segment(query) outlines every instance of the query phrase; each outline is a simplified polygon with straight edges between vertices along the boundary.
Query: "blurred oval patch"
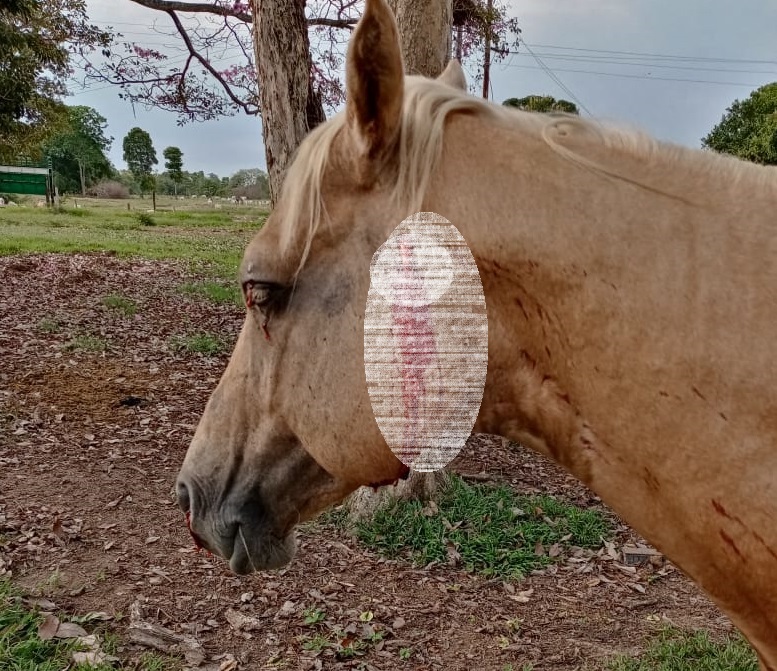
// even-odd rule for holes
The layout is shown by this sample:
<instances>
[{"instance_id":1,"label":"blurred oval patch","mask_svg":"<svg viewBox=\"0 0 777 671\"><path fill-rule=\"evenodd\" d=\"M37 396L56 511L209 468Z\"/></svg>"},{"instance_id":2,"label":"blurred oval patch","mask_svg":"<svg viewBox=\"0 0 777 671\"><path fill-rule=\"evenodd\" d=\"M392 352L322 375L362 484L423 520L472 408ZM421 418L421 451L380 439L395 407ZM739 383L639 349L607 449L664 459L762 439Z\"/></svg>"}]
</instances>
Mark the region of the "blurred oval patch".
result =
<instances>
[{"instance_id":1,"label":"blurred oval patch","mask_svg":"<svg viewBox=\"0 0 777 671\"><path fill-rule=\"evenodd\" d=\"M388 445L402 462L417 471L433 471L445 467L463 448L477 418L483 396L488 360L488 329L485 299L478 268L464 238L452 223L436 213L423 212L405 219L373 256L370 269L371 279L365 314L364 337L364 359L368 390L375 419Z\"/></svg>"}]
</instances>

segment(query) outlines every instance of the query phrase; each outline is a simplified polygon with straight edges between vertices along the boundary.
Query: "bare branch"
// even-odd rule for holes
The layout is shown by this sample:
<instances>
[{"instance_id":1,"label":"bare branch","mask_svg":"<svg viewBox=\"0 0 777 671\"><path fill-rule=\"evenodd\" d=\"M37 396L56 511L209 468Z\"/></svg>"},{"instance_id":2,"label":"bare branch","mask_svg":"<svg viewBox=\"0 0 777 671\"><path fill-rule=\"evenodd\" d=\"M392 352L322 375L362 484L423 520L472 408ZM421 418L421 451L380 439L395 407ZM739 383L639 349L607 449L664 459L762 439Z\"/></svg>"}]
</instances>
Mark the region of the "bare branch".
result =
<instances>
[{"instance_id":1,"label":"bare branch","mask_svg":"<svg viewBox=\"0 0 777 671\"><path fill-rule=\"evenodd\" d=\"M199 2L185 2L178 0L130 0L137 4L155 10L167 12L202 13L232 17L236 18L246 23L251 23L251 14L234 10L226 6L215 3Z\"/></svg>"},{"instance_id":2,"label":"bare branch","mask_svg":"<svg viewBox=\"0 0 777 671\"><path fill-rule=\"evenodd\" d=\"M174 23L190 54L190 58L192 57L199 61L202 66L218 81L231 101L237 106L241 108L248 114L258 114L258 109L237 97L229 85L215 68L196 50L180 20L174 11L166 11Z\"/></svg>"},{"instance_id":3,"label":"bare branch","mask_svg":"<svg viewBox=\"0 0 777 671\"><path fill-rule=\"evenodd\" d=\"M311 18L307 20L308 26L320 26L352 30L358 21L356 18L350 19L340 19L318 18Z\"/></svg>"}]
</instances>

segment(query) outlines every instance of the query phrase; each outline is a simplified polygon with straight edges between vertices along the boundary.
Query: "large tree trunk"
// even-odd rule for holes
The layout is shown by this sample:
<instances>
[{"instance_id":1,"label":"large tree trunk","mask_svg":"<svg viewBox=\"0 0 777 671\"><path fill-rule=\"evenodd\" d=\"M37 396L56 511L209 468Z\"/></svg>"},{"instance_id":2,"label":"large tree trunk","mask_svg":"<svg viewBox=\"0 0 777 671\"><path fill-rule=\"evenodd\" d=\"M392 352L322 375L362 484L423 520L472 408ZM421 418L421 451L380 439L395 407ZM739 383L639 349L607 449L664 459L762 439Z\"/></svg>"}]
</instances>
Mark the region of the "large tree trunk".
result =
<instances>
[{"instance_id":1,"label":"large tree trunk","mask_svg":"<svg viewBox=\"0 0 777 671\"><path fill-rule=\"evenodd\" d=\"M407 74L418 74L434 78L441 74L451 55L452 27L453 18L452 9L452 0L387 0L396 18L402 45L402 53Z\"/></svg>"},{"instance_id":2,"label":"large tree trunk","mask_svg":"<svg viewBox=\"0 0 777 671\"><path fill-rule=\"evenodd\" d=\"M296 149L309 130L325 119L320 98L314 92L311 80L311 59L305 11L305 0L254 0L252 4L253 40L260 94L262 124L271 202L275 205L286 170Z\"/></svg>"},{"instance_id":3,"label":"large tree trunk","mask_svg":"<svg viewBox=\"0 0 777 671\"><path fill-rule=\"evenodd\" d=\"M452 34L452 0L388 0L397 20L402 46L402 53L407 73L435 77L441 74L450 58ZM437 490L447 479L444 471L425 473L411 471L410 477L394 486L385 486L376 491L368 487L362 487L350 496L346 504L351 519L364 519L370 517L376 509L397 498L406 499L416 498L424 500L431 498Z\"/></svg>"}]
</instances>

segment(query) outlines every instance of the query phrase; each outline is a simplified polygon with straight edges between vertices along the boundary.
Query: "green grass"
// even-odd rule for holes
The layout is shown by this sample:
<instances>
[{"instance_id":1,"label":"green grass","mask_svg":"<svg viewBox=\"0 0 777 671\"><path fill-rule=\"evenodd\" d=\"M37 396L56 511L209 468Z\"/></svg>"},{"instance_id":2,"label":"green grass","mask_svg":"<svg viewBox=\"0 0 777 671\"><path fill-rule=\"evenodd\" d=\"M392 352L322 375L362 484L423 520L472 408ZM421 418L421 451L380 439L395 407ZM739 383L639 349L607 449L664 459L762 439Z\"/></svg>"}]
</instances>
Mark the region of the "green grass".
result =
<instances>
[{"instance_id":1,"label":"green grass","mask_svg":"<svg viewBox=\"0 0 777 671\"><path fill-rule=\"evenodd\" d=\"M55 319L48 318L44 318L39 321L37 325L37 329L42 332L50 334L59 332L61 328L60 323Z\"/></svg>"},{"instance_id":2,"label":"green grass","mask_svg":"<svg viewBox=\"0 0 777 671\"><path fill-rule=\"evenodd\" d=\"M182 293L189 295L203 297L215 303L224 304L235 304L241 307L244 306L240 290L235 282L228 284L222 282L214 281L202 281L200 282L183 284L179 289Z\"/></svg>"},{"instance_id":3,"label":"green grass","mask_svg":"<svg viewBox=\"0 0 777 671\"><path fill-rule=\"evenodd\" d=\"M615 659L608 664L607 671L758 671L758 664L755 654L747 643L739 637L728 639L722 642L714 642L705 631L687 633L671 629L665 629L649 645L643 654L635 658L623 656Z\"/></svg>"},{"instance_id":4,"label":"green grass","mask_svg":"<svg viewBox=\"0 0 777 671\"><path fill-rule=\"evenodd\" d=\"M80 648L75 640L59 639L41 640L38 636L38 629L43 619L42 615L25 607L19 594L8 581L0 580L0 671L101 671L179 671L182 667L180 660L174 658L148 653L141 657L139 665L119 666L104 664L94 666L73 664L71 657L72 653ZM103 642L101 649L108 654L115 655L118 647L118 640L114 634L105 633L100 635ZM60 615L60 620L64 621L64 617Z\"/></svg>"},{"instance_id":5,"label":"green grass","mask_svg":"<svg viewBox=\"0 0 777 671\"><path fill-rule=\"evenodd\" d=\"M202 354L211 356L220 354L226 351L226 344L217 336L213 334L204 332L182 336L175 336L170 339L170 345L174 352L193 354Z\"/></svg>"},{"instance_id":6,"label":"green grass","mask_svg":"<svg viewBox=\"0 0 777 671\"><path fill-rule=\"evenodd\" d=\"M111 309L121 313L129 317L134 316L137 312L137 304L132 299L116 294L112 294L104 297L102 300L103 305Z\"/></svg>"},{"instance_id":7,"label":"green grass","mask_svg":"<svg viewBox=\"0 0 777 671\"><path fill-rule=\"evenodd\" d=\"M62 346L65 351L103 352L107 350L108 342L103 338L86 334L75 336Z\"/></svg>"},{"instance_id":8,"label":"green grass","mask_svg":"<svg viewBox=\"0 0 777 671\"><path fill-rule=\"evenodd\" d=\"M566 504L548 496L525 497L516 495L508 486L469 485L455 475L442 492L437 502L438 512L425 515L423 504L417 501L398 501L379 511L369 520L356 523L356 535L363 543L390 558L406 556L416 564L423 565L433 561L447 562L449 547L458 553L466 570L488 576L519 579L531 571L552 563L547 551L553 544L595 547L612 532L602 513ZM542 544L545 552L537 554L538 544Z\"/></svg>"},{"instance_id":9,"label":"green grass","mask_svg":"<svg viewBox=\"0 0 777 671\"><path fill-rule=\"evenodd\" d=\"M151 215L156 226L146 226L139 222L137 209L150 207L150 201L129 200L133 211L126 211L127 201L102 201L79 199L80 208L63 207L53 210L29 207L0 209L0 255L29 253L110 251L125 257L138 256L150 259L189 260L196 269L204 268L208 274L225 283L234 282L244 247L266 219L267 211L256 208L245 208L238 210L195 210L185 211L159 210ZM169 207L178 207L173 200Z\"/></svg>"}]
</instances>

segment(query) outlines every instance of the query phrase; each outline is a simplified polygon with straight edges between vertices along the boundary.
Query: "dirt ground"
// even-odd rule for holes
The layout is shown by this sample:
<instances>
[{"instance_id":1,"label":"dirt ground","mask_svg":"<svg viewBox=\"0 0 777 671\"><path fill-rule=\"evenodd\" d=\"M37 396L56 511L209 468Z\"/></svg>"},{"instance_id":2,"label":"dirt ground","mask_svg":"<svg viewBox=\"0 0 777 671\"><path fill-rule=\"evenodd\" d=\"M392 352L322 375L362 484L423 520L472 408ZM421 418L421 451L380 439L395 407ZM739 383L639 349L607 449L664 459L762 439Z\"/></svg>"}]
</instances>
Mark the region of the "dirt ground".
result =
<instances>
[{"instance_id":1,"label":"dirt ground","mask_svg":"<svg viewBox=\"0 0 777 671\"><path fill-rule=\"evenodd\" d=\"M130 661L143 651L126 636L130 605L141 602L145 618L201 641L212 668L287 669L547 670L601 669L610 654L638 652L651 634L667 624L721 634L732 631L729 623L677 569L662 561L636 569L623 564L619 548L639 539L621 523L614 542L596 552L577 551L515 585L473 576L447 566L413 567L403 562L383 560L331 525L313 524L301 530L299 555L286 571L235 577L222 560L196 553L172 494L175 476L204 405L226 364L242 318L241 309L182 294L177 287L195 279L180 264L121 260L111 255L39 255L0 258L0 571L31 592L47 595L62 610L77 614L103 610L117 618L107 626L123 639L119 656ZM596 497L553 465L522 448L485 437L475 437L453 467L473 479L508 482L522 493L547 492L579 504L602 507ZM220 334L228 344L225 355L209 356L172 352L169 338L199 331ZM108 294L120 294L136 301L138 314L130 317L101 303ZM97 338L108 347L100 353L66 346L76 335ZM305 624L305 609L323 610L322 622ZM253 618L236 627L236 612ZM324 636L336 644L321 646Z\"/></svg>"}]
</instances>

